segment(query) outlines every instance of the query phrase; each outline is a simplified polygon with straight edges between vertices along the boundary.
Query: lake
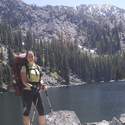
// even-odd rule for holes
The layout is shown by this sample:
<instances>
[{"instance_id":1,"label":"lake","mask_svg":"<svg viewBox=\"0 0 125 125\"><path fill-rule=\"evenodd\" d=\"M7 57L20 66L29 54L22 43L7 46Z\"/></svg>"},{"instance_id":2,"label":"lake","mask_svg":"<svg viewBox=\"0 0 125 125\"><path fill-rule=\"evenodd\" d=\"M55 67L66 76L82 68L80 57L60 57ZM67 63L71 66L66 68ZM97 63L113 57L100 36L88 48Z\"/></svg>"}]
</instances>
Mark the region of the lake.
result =
<instances>
[{"instance_id":1,"label":"lake","mask_svg":"<svg viewBox=\"0 0 125 125\"><path fill-rule=\"evenodd\" d=\"M76 86L59 88L53 88L48 91L48 93L50 97L53 109L56 111L63 110L74 110L77 115L82 123L85 122L96 122L102 120L110 120L114 117L113 116L119 117L121 115L119 114L125 113L125 83L123 82L117 82L119 83L113 82L115 83L97 84L88 84L80 86ZM45 108L48 109L48 107Z\"/></svg>"},{"instance_id":2,"label":"lake","mask_svg":"<svg viewBox=\"0 0 125 125\"><path fill-rule=\"evenodd\" d=\"M97 122L103 120L111 120L114 116L119 118L120 114L125 113L125 82L114 82L112 83L108 83L102 84L104 83L98 84L87 84L78 86L64 87L56 88L52 88L48 90L48 94L50 98L52 105L52 107L54 111L65 110L70 110L75 111L75 112L82 123L87 122ZM21 111L22 109L21 98L14 95L14 93L6 93L4 94L0 94L0 122L2 125L6 125L10 123L13 125L22 125L21 116L22 116ZM49 109L45 94L43 93L41 94L44 100L45 111L48 113Z\"/></svg>"}]
</instances>

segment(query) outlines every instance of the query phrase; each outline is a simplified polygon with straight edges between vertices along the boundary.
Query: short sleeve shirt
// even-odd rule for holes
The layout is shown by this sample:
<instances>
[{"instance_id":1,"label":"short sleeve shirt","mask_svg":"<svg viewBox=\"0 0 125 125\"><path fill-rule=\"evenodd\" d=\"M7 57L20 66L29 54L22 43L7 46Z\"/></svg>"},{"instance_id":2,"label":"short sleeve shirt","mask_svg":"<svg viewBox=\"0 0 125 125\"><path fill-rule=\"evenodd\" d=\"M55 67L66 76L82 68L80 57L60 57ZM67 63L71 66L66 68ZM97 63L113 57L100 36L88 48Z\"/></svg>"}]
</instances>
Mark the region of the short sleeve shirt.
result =
<instances>
[{"instance_id":1,"label":"short sleeve shirt","mask_svg":"<svg viewBox=\"0 0 125 125\"><path fill-rule=\"evenodd\" d=\"M32 65L28 64L27 68L28 67L26 70L26 66L22 66L21 72L23 72L27 74L27 78L29 82L34 82L32 83L39 82L40 82L41 77L40 79L41 75L40 67L38 65L34 64Z\"/></svg>"}]
</instances>

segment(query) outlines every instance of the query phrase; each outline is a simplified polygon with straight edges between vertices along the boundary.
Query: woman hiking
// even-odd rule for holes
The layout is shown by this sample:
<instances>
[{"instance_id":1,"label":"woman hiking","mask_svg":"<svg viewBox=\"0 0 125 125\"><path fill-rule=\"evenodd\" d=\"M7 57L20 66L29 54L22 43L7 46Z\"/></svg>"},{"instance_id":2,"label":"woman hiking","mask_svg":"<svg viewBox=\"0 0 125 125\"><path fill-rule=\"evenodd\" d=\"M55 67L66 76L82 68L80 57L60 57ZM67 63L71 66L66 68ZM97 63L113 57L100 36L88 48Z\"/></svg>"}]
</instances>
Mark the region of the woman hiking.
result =
<instances>
[{"instance_id":1,"label":"woman hiking","mask_svg":"<svg viewBox=\"0 0 125 125\"><path fill-rule=\"evenodd\" d=\"M38 119L39 125L46 125L46 122L44 114L44 110L42 102L38 88L41 86L43 87L41 88L45 91L47 90L47 86L43 85L42 79L41 76L41 70L39 66L35 63L35 57L33 52L32 51L28 51L26 55L26 65L24 66L22 66L21 73L21 77L23 85L24 83L24 88L22 93L22 97L24 109L23 118L24 125L30 125L30 119L29 114L31 109L32 103L33 102L36 107L37 111L38 111L39 117Z\"/></svg>"}]
</instances>

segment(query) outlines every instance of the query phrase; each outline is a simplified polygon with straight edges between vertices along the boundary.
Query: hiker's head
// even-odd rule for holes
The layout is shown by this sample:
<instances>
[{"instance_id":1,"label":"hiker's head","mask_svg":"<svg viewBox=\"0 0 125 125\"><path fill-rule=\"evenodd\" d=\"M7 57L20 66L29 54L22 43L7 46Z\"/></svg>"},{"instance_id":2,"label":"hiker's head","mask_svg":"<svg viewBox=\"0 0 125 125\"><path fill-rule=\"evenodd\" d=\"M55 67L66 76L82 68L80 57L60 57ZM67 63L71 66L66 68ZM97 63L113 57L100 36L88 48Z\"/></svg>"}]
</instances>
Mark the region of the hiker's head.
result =
<instances>
[{"instance_id":1,"label":"hiker's head","mask_svg":"<svg viewBox=\"0 0 125 125\"><path fill-rule=\"evenodd\" d=\"M29 64L30 63L34 63L35 61L35 57L33 51L28 51L26 57L26 58Z\"/></svg>"}]
</instances>

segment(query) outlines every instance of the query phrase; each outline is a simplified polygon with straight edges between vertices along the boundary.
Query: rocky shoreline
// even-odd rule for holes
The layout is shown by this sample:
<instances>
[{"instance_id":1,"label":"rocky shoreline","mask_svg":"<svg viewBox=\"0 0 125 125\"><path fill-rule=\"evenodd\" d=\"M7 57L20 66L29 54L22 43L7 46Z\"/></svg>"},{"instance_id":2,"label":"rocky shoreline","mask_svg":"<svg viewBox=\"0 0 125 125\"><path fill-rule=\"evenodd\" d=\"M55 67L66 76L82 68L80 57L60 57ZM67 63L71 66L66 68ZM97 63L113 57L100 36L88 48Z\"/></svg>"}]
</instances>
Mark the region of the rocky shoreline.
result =
<instances>
[{"instance_id":1,"label":"rocky shoreline","mask_svg":"<svg viewBox=\"0 0 125 125\"><path fill-rule=\"evenodd\" d=\"M80 121L74 111L70 111L64 110L63 111L53 112L47 115L46 116L47 121L47 125L82 125L80 122Z\"/></svg>"},{"instance_id":2,"label":"rocky shoreline","mask_svg":"<svg viewBox=\"0 0 125 125\"><path fill-rule=\"evenodd\" d=\"M125 114L121 114L119 118L113 117L111 121L109 121L103 120L99 122L88 123L84 123L81 125L125 125Z\"/></svg>"},{"instance_id":3,"label":"rocky shoreline","mask_svg":"<svg viewBox=\"0 0 125 125\"><path fill-rule=\"evenodd\" d=\"M83 81L76 76L77 75L70 74L69 79L69 84L65 84L65 80L62 78L57 74L54 76L54 72L53 74L49 74L49 75L44 73L43 78L43 80L45 83L46 84L50 87L61 87L74 86L86 84L87 83Z\"/></svg>"},{"instance_id":4,"label":"rocky shoreline","mask_svg":"<svg viewBox=\"0 0 125 125\"><path fill-rule=\"evenodd\" d=\"M47 125L125 125L125 114L121 114L121 116L119 118L113 117L111 121L109 121L103 120L99 122L85 123L80 123L80 121L74 111L73 111L63 110L65 111L60 111L49 113L51 114L46 115L47 123Z\"/></svg>"},{"instance_id":5,"label":"rocky shoreline","mask_svg":"<svg viewBox=\"0 0 125 125\"><path fill-rule=\"evenodd\" d=\"M72 73L70 73L69 80L69 84L65 84L65 80L58 75L59 74L54 75L54 73L52 74L48 74L44 73L43 78L43 82L44 80L46 84L51 87L63 87L72 86L83 85L88 83L82 80L76 75ZM115 80L111 80L106 82L104 81L100 81L98 82L99 84L108 83L112 83L116 82ZM125 79L121 79L123 80L117 80L117 82L121 82L125 82ZM89 84L91 83L95 84L93 83L98 83L96 82L92 81L94 82L90 82Z\"/></svg>"}]
</instances>

